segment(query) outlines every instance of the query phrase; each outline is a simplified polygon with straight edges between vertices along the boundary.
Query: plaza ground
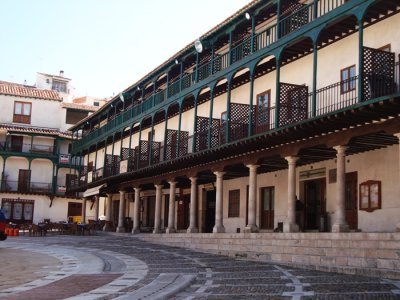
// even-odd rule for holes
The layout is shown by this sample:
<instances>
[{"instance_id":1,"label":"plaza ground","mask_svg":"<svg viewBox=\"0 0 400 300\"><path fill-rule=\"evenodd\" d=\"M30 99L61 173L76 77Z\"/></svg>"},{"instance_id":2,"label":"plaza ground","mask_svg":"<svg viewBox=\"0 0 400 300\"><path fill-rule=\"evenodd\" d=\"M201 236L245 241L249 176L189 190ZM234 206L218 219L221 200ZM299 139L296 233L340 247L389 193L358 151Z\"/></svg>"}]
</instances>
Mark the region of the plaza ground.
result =
<instances>
[{"instance_id":1,"label":"plaza ground","mask_svg":"<svg viewBox=\"0 0 400 300\"><path fill-rule=\"evenodd\" d=\"M400 299L400 281L381 278L330 273L312 270L298 269L290 266L228 257L181 248L152 244L127 234L98 234L89 236L54 235L50 234L45 237L33 237L23 236L11 238L0 244L1 262L0 299L144 299L315 299Z\"/></svg>"}]
</instances>

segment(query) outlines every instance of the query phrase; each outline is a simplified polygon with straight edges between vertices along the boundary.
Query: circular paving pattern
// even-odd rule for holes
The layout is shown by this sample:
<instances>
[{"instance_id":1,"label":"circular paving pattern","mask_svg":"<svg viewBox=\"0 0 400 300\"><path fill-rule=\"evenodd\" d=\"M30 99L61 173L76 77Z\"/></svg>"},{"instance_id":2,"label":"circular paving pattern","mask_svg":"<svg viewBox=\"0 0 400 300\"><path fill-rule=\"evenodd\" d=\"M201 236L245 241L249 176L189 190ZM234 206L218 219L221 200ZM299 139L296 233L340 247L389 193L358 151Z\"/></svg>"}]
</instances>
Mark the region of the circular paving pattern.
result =
<instances>
[{"instance_id":1,"label":"circular paving pattern","mask_svg":"<svg viewBox=\"0 0 400 300\"><path fill-rule=\"evenodd\" d=\"M0 285L0 299L117 299L218 299L400 299L400 281L306 270L275 264L238 259L184 249L147 243L127 234L99 234L91 236L69 236L49 235L45 237L19 237L0 243L0 253L6 253L8 258L13 254L24 253L24 258L28 256L35 262L29 267L34 276L25 278L27 272L22 265L26 265L23 259L16 257L6 265L8 269L15 267L15 272L10 273L16 280L13 286Z\"/></svg>"}]
</instances>

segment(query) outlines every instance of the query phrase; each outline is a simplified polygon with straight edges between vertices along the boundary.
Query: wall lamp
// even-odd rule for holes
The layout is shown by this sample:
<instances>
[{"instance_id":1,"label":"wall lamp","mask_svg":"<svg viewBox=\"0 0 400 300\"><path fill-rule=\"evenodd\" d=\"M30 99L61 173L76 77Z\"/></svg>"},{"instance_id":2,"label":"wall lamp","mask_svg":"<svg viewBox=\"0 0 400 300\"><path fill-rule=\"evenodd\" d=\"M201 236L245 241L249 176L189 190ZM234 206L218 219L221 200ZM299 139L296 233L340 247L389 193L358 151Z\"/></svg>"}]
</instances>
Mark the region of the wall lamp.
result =
<instances>
[{"instance_id":1,"label":"wall lamp","mask_svg":"<svg viewBox=\"0 0 400 300\"><path fill-rule=\"evenodd\" d=\"M251 16L249 12L246 12L245 14L245 18L248 20L252 19L251 18Z\"/></svg>"},{"instance_id":2,"label":"wall lamp","mask_svg":"<svg viewBox=\"0 0 400 300\"><path fill-rule=\"evenodd\" d=\"M119 95L120 100L123 102L124 102L124 97L122 91Z\"/></svg>"}]
</instances>

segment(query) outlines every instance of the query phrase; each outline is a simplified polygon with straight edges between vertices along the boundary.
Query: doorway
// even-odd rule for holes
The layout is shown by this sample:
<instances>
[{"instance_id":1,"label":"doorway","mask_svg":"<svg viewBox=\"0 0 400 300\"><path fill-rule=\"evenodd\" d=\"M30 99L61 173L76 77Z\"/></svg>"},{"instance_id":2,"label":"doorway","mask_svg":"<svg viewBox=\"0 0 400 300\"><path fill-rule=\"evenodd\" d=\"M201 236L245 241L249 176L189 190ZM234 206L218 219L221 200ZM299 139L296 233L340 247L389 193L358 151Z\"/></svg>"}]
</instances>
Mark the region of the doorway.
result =
<instances>
[{"instance_id":1,"label":"doorway","mask_svg":"<svg viewBox=\"0 0 400 300\"><path fill-rule=\"evenodd\" d=\"M21 192L29 192L30 188L30 183L31 171L29 170L24 170L20 169L19 171L18 184L18 191Z\"/></svg>"},{"instance_id":2,"label":"doorway","mask_svg":"<svg viewBox=\"0 0 400 300\"><path fill-rule=\"evenodd\" d=\"M155 220L155 207L156 197L154 196L150 196L147 198L146 205L147 216L146 221L146 226L149 227L154 228Z\"/></svg>"},{"instance_id":3,"label":"doorway","mask_svg":"<svg viewBox=\"0 0 400 300\"><path fill-rule=\"evenodd\" d=\"M326 223L326 179L322 177L321 179L311 180L303 182L304 186L304 198L305 202L304 215L304 230L323 230L326 225L321 223L321 217L324 217Z\"/></svg>"},{"instance_id":4,"label":"doorway","mask_svg":"<svg viewBox=\"0 0 400 300\"><path fill-rule=\"evenodd\" d=\"M345 209L346 209L345 213L346 221L349 226L349 229L354 230L358 229L358 218L357 197L358 193L357 192L357 172L353 172L349 173L346 173L345 180Z\"/></svg>"},{"instance_id":5,"label":"doorway","mask_svg":"<svg viewBox=\"0 0 400 300\"><path fill-rule=\"evenodd\" d=\"M216 198L216 191L214 190L210 190L206 191L206 201L205 222L205 226L204 228L206 233L212 233L214 225L215 225L215 218Z\"/></svg>"},{"instance_id":6,"label":"doorway","mask_svg":"<svg viewBox=\"0 0 400 300\"><path fill-rule=\"evenodd\" d=\"M22 152L23 148L23 136L11 136L11 151L16 152Z\"/></svg>"},{"instance_id":7,"label":"doorway","mask_svg":"<svg viewBox=\"0 0 400 300\"><path fill-rule=\"evenodd\" d=\"M268 230L274 229L274 187L264 187L260 189L261 203L261 219L260 226L261 224L261 229L270 229Z\"/></svg>"},{"instance_id":8,"label":"doorway","mask_svg":"<svg viewBox=\"0 0 400 300\"><path fill-rule=\"evenodd\" d=\"M181 194L179 198L177 212L177 230L184 230L188 228L189 226L190 204L190 194L181 195L183 194Z\"/></svg>"},{"instance_id":9,"label":"doorway","mask_svg":"<svg viewBox=\"0 0 400 300\"><path fill-rule=\"evenodd\" d=\"M118 226L119 214L119 207L120 201L112 201L112 205L113 209L112 214L112 219L115 226L116 227Z\"/></svg>"}]
</instances>

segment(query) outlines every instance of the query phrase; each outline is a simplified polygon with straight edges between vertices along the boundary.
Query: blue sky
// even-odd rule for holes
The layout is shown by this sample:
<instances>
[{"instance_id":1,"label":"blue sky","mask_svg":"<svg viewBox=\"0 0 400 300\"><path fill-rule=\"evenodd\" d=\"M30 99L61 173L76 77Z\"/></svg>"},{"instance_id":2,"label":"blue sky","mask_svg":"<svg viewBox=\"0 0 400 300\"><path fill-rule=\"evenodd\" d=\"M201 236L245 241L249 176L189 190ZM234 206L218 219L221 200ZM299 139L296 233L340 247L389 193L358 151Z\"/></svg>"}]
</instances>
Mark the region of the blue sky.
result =
<instances>
[{"instance_id":1,"label":"blue sky","mask_svg":"<svg viewBox=\"0 0 400 300\"><path fill-rule=\"evenodd\" d=\"M245 5L251 0L72 0L1 0L0 13L0 80L22 83L27 80L28 84L35 84L36 72L58 74L59 70L64 70L65 77L72 78L76 96L86 95L100 97L107 97L116 94L139 79L171 56Z\"/></svg>"}]
</instances>

